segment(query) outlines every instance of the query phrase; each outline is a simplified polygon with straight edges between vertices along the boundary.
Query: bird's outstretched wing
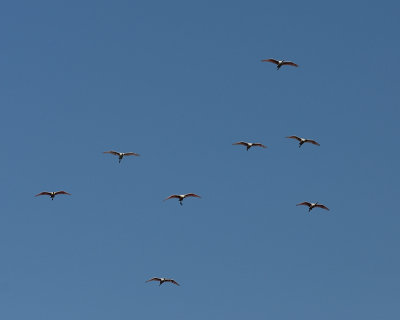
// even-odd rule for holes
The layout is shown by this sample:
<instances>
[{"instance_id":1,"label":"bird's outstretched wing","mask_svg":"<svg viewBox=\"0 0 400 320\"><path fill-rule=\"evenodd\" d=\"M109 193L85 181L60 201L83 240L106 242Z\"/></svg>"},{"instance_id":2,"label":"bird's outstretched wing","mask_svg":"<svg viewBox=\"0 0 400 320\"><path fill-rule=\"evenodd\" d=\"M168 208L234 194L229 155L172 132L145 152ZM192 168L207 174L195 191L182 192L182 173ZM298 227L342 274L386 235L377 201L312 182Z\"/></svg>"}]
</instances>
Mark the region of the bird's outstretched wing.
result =
<instances>
[{"instance_id":1,"label":"bird's outstretched wing","mask_svg":"<svg viewBox=\"0 0 400 320\"><path fill-rule=\"evenodd\" d=\"M329 211L329 207L328 209L325 205L320 204L316 204L318 205L315 205L315 207L321 208Z\"/></svg>"},{"instance_id":2,"label":"bird's outstretched wing","mask_svg":"<svg viewBox=\"0 0 400 320\"><path fill-rule=\"evenodd\" d=\"M119 153L115 151L111 150L109 151L104 152L102 153L108 154L119 155Z\"/></svg>"},{"instance_id":3,"label":"bird's outstretched wing","mask_svg":"<svg viewBox=\"0 0 400 320\"><path fill-rule=\"evenodd\" d=\"M68 195L72 195L70 193L63 191L58 191L54 194L57 195L61 194Z\"/></svg>"},{"instance_id":4,"label":"bird's outstretched wing","mask_svg":"<svg viewBox=\"0 0 400 320\"><path fill-rule=\"evenodd\" d=\"M148 283L146 282L157 281L161 281L161 279L157 277L155 277L150 279L144 282Z\"/></svg>"},{"instance_id":5,"label":"bird's outstretched wing","mask_svg":"<svg viewBox=\"0 0 400 320\"><path fill-rule=\"evenodd\" d=\"M180 286L175 280L171 279L167 279L164 281L169 282L170 282L178 286Z\"/></svg>"},{"instance_id":6,"label":"bird's outstretched wing","mask_svg":"<svg viewBox=\"0 0 400 320\"><path fill-rule=\"evenodd\" d=\"M297 206L304 205L310 207L311 205L311 203L309 202L303 202L295 205Z\"/></svg>"},{"instance_id":7,"label":"bird's outstretched wing","mask_svg":"<svg viewBox=\"0 0 400 320\"><path fill-rule=\"evenodd\" d=\"M281 64L284 65L288 65L296 67L297 67L299 66L295 63L290 61L285 61Z\"/></svg>"},{"instance_id":8,"label":"bird's outstretched wing","mask_svg":"<svg viewBox=\"0 0 400 320\"><path fill-rule=\"evenodd\" d=\"M248 143L246 142L241 141L239 142L234 143L231 145L239 145L248 146Z\"/></svg>"},{"instance_id":9,"label":"bird's outstretched wing","mask_svg":"<svg viewBox=\"0 0 400 320\"><path fill-rule=\"evenodd\" d=\"M253 143L253 146L258 146L259 147L266 148L268 147L260 143Z\"/></svg>"},{"instance_id":10,"label":"bird's outstretched wing","mask_svg":"<svg viewBox=\"0 0 400 320\"><path fill-rule=\"evenodd\" d=\"M163 200L165 201L169 199L176 198L180 198L180 196L178 195L172 195Z\"/></svg>"},{"instance_id":11,"label":"bird's outstretched wing","mask_svg":"<svg viewBox=\"0 0 400 320\"><path fill-rule=\"evenodd\" d=\"M279 64L279 61L278 61L274 59L264 59L260 61L263 62L269 62L273 63L277 65Z\"/></svg>"},{"instance_id":12,"label":"bird's outstretched wing","mask_svg":"<svg viewBox=\"0 0 400 320\"><path fill-rule=\"evenodd\" d=\"M186 197L193 197L202 198L198 195L193 193L189 193L184 196Z\"/></svg>"},{"instance_id":13,"label":"bird's outstretched wing","mask_svg":"<svg viewBox=\"0 0 400 320\"><path fill-rule=\"evenodd\" d=\"M308 139L307 138L305 142L308 143L310 143L315 145L320 146L320 144L314 140Z\"/></svg>"},{"instance_id":14,"label":"bird's outstretched wing","mask_svg":"<svg viewBox=\"0 0 400 320\"><path fill-rule=\"evenodd\" d=\"M45 195L51 196L51 193L49 192L42 192L36 195L35 196L35 197Z\"/></svg>"},{"instance_id":15,"label":"bird's outstretched wing","mask_svg":"<svg viewBox=\"0 0 400 320\"><path fill-rule=\"evenodd\" d=\"M301 138L293 135L294 136L288 136L285 138L295 139L299 141L301 141Z\"/></svg>"},{"instance_id":16,"label":"bird's outstretched wing","mask_svg":"<svg viewBox=\"0 0 400 320\"><path fill-rule=\"evenodd\" d=\"M129 153L124 153L124 156L141 156L139 154L132 152L127 152Z\"/></svg>"}]
</instances>

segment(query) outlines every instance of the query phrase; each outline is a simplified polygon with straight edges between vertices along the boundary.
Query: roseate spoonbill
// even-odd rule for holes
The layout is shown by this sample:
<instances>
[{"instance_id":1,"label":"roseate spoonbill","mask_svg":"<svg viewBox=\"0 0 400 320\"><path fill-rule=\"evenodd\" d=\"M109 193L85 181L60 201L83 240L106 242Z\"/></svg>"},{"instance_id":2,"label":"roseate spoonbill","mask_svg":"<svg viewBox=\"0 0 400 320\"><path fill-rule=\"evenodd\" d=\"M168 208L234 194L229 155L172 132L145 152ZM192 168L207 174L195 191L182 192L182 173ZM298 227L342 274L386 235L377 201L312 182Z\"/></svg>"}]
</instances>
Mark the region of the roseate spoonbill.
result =
<instances>
[{"instance_id":1,"label":"roseate spoonbill","mask_svg":"<svg viewBox=\"0 0 400 320\"><path fill-rule=\"evenodd\" d=\"M119 163L120 163L124 156L140 156L139 154L132 152L123 153L114 151L110 150L112 151L108 151L104 152L103 153L115 155L119 157Z\"/></svg>"},{"instance_id":2,"label":"roseate spoonbill","mask_svg":"<svg viewBox=\"0 0 400 320\"><path fill-rule=\"evenodd\" d=\"M299 148L305 143L310 143L315 145L320 146L320 144L314 140L308 139L303 138L295 136L289 136L285 138L296 139L298 142L299 140Z\"/></svg>"},{"instance_id":3,"label":"roseate spoonbill","mask_svg":"<svg viewBox=\"0 0 400 320\"><path fill-rule=\"evenodd\" d=\"M189 194L185 194L179 195L175 194L170 196L163 200L165 201L169 199L175 198L179 199L180 206L181 205L183 205L182 201L186 198L188 197L192 197L201 198L199 195L192 193L187 193Z\"/></svg>"},{"instance_id":4,"label":"roseate spoonbill","mask_svg":"<svg viewBox=\"0 0 400 320\"><path fill-rule=\"evenodd\" d=\"M296 206L304 205L309 207L308 213L309 212L314 208L316 207L324 209L329 211L329 208L328 208L324 205L316 203L304 202L297 204Z\"/></svg>"},{"instance_id":5,"label":"roseate spoonbill","mask_svg":"<svg viewBox=\"0 0 400 320\"><path fill-rule=\"evenodd\" d=\"M159 286L160 286L165 282L170 282L178 286L180 286L176 281L172 279L162 278L161 278L156 277L152 278L146 281L146 283L148 282L155 281L159 281Z\"/></svg>"},{"instance_id":6,"label":"roseate spoonbill","mask_svg":"<svg viewBox=\"0 0 400 320\"><path fill-rule=\"evenodd\" d=\"M260 143L252 143L240 141L240 142L233 143L233 145L241 145L246 146L246 150L248 151L251 147L256 146L264 148L268 148L266 146Z\"/></svg>"},{"instance_id":7,"label":"roseate spoonbill","mask_svg":"<svg viewBox=\"0 0 400 320\"><path fill-rule=\"evenodd\" d=\"M45 195L47 195L51 197L51 200L54 200L54 197L57 195L61 194L68 195L72 195L64 191L58 191L56 192L42 192L36 195L35 196L35 197Z\"/></svg>"},{"instance_id":8,"label":"roseate spoonbill","mask_svg":"<svg viewBox=\"0 0 400 320\"><path fill-rule=\"evenodd\" d=\"M296 67L298 67L299 66L295 63L290 61L281 60L269 59L263 59L265 60L261 60L261 62L269 62L273 63L277 65L277 70L278 70L284 65L288 65Z\"/></svg>"}]
</instances>

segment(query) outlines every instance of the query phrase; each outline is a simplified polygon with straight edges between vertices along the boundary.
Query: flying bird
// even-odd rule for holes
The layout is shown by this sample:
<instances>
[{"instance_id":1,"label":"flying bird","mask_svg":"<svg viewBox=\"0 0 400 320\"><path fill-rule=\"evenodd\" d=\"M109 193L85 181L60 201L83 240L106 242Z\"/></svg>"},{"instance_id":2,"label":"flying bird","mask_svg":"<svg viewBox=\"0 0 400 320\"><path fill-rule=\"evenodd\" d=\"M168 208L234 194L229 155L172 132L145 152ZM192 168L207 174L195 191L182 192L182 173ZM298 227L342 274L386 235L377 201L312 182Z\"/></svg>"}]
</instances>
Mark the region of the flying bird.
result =
<instances>
[{"instance_id":1,"label":"flying bird","mask_svg":"<svg viewBox=\"0 0 400 320\"><path fill-rule=\"evenodd\" d=\"M278 70L284 65L288 65L296 67L298 67L299 66L295 63L290 61L281 60L269 59L263 59L265 60L261 60L261 62L270 62L275 64L276 66L277 64L277 70Z\"/></svg>"},{"instance_id":2,"label":"flying bird","mask_svg":"<svg viewBox=\"0 0 400 320\"><path fill-rule=\"evenodd\" d=\"M320 144L314 140L302 138L295 136L289 136L285 138L296 139L298 142L299 140L299 148L305 143L310 143L315 145L320 146Z\"/></svg>"},{"instance_id":3,"label":"flying bird","mask_svg":"<svg viewBox=\"0 0 400 320\"><path fill-rule=\"evenodd\" d=\"M252 143L240 141L240 142L233 143L233 145L241 145L246 146L246 150L248 151L251 147L256 146L264 148L268 148L266 146L260 143Z\"/></svg>"},{"instance_id":4,"label":"flying bird","mask_svg":"<svg viewBox=\"0 0 400 320\"><path fill-rule=\"evenodd\" d=\"M328 208L324 205L316 203L304 202L297 204L296 206L304 205L309 207L308 213L309 212L316 207L319 208L321 208L329 211L329 208Z\"/></svg>"},{"instance_id":5,"label":"flying bird","mask_svg":"<svg viewBox=\"0 0 400 320\"><path fill-rule=\"evenodd\" d=\"M146 283L148 282L155 281L159 281L159 286L165 282L170 282L178 286L180 286L176 281L172 279L162 278L155 277L153 278L152 278L146 281Z\"/></svg>"},{"instance_id":6,"label":"flying bird","mask_svg":"<svg viewBox=\"0 0 400 320\"><path fill-rule=\"evenodd\" d=\"M170 199L175 198L179 199L180 206L181 205L183 205L182 201L186 198L188 197L192 197L201 198L199 195L192 193L187 193L189 194L177 195L178 194L172 195L163 200L165 201Z\"/></svg>"},{"instance_id":7,"label":"flying bird","mask_svg":"<svg viewBox=\"0 0 400 320\"><path fill-rule=\"evenodd\" d=\"M54 197L57 195L61 194L68 195L72 195L64 191L58 191L56 192L42 192L36 195L35 196L35 197L45 195L47 195L51 197L51 200L54 200Z\"/></svg>"},{"instance_id":8,"label":"flying bird","mask_svg":"<svg viewBox=\"0 0 400 320\"><path fill-rule=\"evenodd\" d=\"M132 152L123 153L114 151L110 150L112 151L107 151L102 153L115 155L119 157L119 163L120 163L124 156L140 156L139 154Z\"/></svg>"}]
</instances>

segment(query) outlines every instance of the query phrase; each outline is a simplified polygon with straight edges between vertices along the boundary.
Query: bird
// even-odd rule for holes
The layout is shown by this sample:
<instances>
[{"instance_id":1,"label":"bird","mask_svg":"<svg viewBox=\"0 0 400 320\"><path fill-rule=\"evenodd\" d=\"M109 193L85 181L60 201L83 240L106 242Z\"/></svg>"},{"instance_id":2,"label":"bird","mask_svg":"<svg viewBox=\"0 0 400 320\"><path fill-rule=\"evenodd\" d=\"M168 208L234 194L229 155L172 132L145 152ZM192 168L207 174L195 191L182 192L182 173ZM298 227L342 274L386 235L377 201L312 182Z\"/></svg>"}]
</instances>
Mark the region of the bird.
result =
<instances>
[{"instance_id":1,"label":"bird","mask_svg":"<svg viewBox=\"0 0 400 320\"><path fill-rule=\"evenodd\" d=\"M233 143L233 145L241 145L246 146L246 150L248 151L251 147L256 146L264 148L266 148L268 147L260 143L252 143L240 141L240 142Z\"/></svg>"},{"instance_id":2,"label":"bird","mask_svg":"<svg viewBox=\"0 0 400 320\"><path fill-rule=\"evenodd\" d=\"M42 192L36 195L35 196L35 197L45 195L47 195L51 197L51 200L54 200L54 197L57 195L62 194L67 195L71 195L70 193L63 191L52 192L48 192L44 191L46 192Z\"/></svg>"},{"instance_id":3,"label":"bird","mask_svg":"<svg viewBox=\"0 0 400 320\"><path fill-rule=\"evenodd\" d=\"M298 67L299 66L295 63L290 61L281 60L269 59L264 59L260 61L263 62L269 62L273 63L277 65L277 70L278 70L284 65L288 65L296 67Z\"/></svg>"},{"instance_id":4,"label":"bird","mask_svg":"<svg viewBox=\"0 0 400 320\"><path fill-rule=\"evenodd\" d=\"M170 282L178 286L180 286L175 280L171 279L155 277L153 278L152 278L146 281L146 283L148 282L155 281L159 281L159 286L160 286L165 282Z\"/></svg>"},{"instance_id":5,"label":"bird","mask_svg":"<svg viewBox=\"0 0 400 320\"><path fill-rule=\"evenodd\" d=\"M115 155L119 157L119 163L120 163L124 156L140 156L139 154L132 152L122 153L124 152L117 152L112 150L110 151L102 152L106 154L111 154Z\"/></svg>"},{"instance_id":6,"label":"bird","mask_svg":"<svg viewBox=\"0 0 400 320\"><path fill-rule=\"evenodd\" d=\"M314 140L308 139L303 138L295 136L289 136L285 138L294 139L295 139L299 141L299 148L305 143L310 143L315 145L320 146L320 144Z\"/></svg>"},{"instance_id":7,"label":"bird","mask_svg":"<svg viewBox=\"0 0 400 320\"><path fill-rule=\"evenodd\" d=\"M314 208L316 207L324 209L329 211L329 208L328 208L324 205L316 203L304 202L297 204L296 206L304 205L309 207L308 213L309 212Z\"/></svg>"},{"instance_id":8,"label":"bird","mask_svg":"<svg viewBox=\"0 0 400 320\"><path fill-rule=\"evenodd\" d=\"M183 205L182 201L186 198L188 197L192 197L201 198L199 195L192 193L189 193L187 194L178 195L176 194L170 196L163 200L165 201L170 199L175 198L179 199L179 202L181 206Z\"/></svg>"}]
</instances>

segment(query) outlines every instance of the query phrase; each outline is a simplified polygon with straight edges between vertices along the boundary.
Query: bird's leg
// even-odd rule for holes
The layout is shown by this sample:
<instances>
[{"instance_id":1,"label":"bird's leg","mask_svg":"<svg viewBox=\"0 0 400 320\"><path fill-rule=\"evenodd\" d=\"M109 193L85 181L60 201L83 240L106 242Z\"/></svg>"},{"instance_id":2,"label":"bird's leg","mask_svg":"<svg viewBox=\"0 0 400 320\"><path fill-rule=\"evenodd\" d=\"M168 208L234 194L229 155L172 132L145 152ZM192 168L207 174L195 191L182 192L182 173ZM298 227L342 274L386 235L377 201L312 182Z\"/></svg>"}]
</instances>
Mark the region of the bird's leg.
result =
<instances>
[{"instance_id":1,"label":"bird's leg","mask_svg":"<svg viewBox=\"0 0 400 320\"><path fill-rule=\"evenodd\" d=\"M123 157L119 157L119 164L121 162L122 158Z\"/></svg>"},{"instance_id":2,"label":"bird's leg","mask_svg":"<svg viewBox=\"0 0 400 320\"><path fill-rule=\"evenodd\" d=\"M179 200L180 205L182 206L183 205L182 200Z\"/></svg>"},{"instance_id":3,"label":"bird's leg","mask_svg":"<svg viewBox=\"0 0 400 320\"><path fill-rule=\"evenodd\" d=\"M246 150L248 151L250 148L250 146L247 146Z\"/></svg>"}]
</instances>

